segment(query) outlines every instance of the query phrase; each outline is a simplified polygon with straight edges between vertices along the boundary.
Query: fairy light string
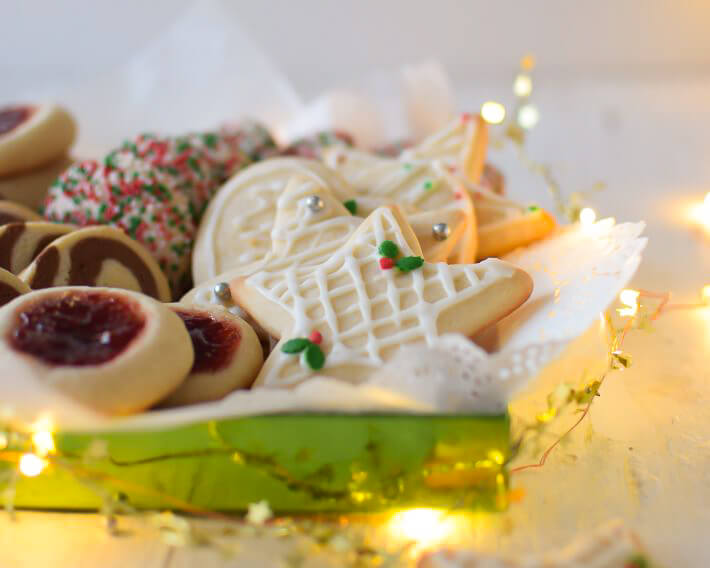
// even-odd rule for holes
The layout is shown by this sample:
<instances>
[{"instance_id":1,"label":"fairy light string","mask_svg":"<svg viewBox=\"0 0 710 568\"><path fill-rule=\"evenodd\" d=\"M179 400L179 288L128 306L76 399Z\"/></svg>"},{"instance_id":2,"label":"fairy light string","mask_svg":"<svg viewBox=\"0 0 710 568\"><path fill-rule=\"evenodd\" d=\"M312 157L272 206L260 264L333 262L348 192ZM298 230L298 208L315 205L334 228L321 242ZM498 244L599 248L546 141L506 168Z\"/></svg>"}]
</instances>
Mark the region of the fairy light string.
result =
<instances>
[{"instance_id":1,"label":"fairy light string","mask_svg":"<svg viewBox=\"0 0 710 568\"><path fill-rule=\"evenodd\" d=\"M576 421L543 452L538 462L510 468L508 474L513 475L526 470L542 468L555 448L581 424L589 413L603 383L611 373L631 367L631 356L623 350L625 340L629 332L634 329L646 329L649 324L671 311L686 310L710 309L710 284L702 287L700 301L695 303L670 303L671 296L670 292L656 292L645 290L623 290L620 295L621 307L617 309L618 314L625 319L624 324L620 329L614 326L611 313L607 312L601 316L607 333L608 365L604 372L596 379L587 383L582 389L576 390L569 388L567 396L559 405L551 404L552 399L548 396L548 408L536 417L537 424L524 428L517 442L514 443L514 454L521 448L524 438L529 434L541 435L546 425L559 415L563 409L575 404L581 407L581 412ZM644 298L658 303L653 310L649 310L647 305L641 302Z\"/></svg>"}]
</instances>

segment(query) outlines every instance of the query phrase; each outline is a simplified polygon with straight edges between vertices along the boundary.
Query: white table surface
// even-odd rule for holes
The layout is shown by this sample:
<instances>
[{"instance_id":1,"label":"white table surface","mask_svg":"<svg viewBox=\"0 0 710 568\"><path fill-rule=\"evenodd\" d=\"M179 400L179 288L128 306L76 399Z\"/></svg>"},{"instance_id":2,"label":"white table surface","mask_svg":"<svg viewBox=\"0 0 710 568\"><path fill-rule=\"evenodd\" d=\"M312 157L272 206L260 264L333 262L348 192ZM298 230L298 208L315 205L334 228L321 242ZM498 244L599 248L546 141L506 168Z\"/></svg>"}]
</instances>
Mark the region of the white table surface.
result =
<instances>
[{"instance_id":1,"label":"white table surface","mask_svg":"<svg viewBox=\"0 0 710 568\"><path fill-rule=\"evenodd\" d=\"M469 545L488 551L520 552L543 551L564 544L580 531L592 528L610 518L622 518L638 532L654 558L666 566L703 567L710 565L710 358L710 310L671 313L659 321L654 332L635 332L625 345L634 358L633 368L609 377L593 407L591 416L550 458L545 468L515 475L512 486L525 489L525 497L505 513L484 518L470 535ZM687 76L661 81L574 78L538 86L535 99L544 118L530 140L529 152L553 164L567 187L574 190L602 179L609 187L592 199L599 212L623 220L647 220L650 242L633 285L650 290L673 291L679 301L693 301L702 285L710 283L710 237L692 229L682 218L682 204L689 199L700 201L710 187L710 77ZM214 549L174 548L163 543L146 527L130 519L119 522L125 536L109 537L99 517L92 515L20 512L15 523L0 514L0 566L114 567L251 566L279 565L291 542L243 539L235 556L227 559ZM600 352L596 330L591 330L550 366L532 388L513 403L512 413L530 417L544 407L544 396L563 380L577 382L584 368L597 363ZM542 190L510 160L506 159L512 195L539 196ZM507 88L473 89L461 93L461 104L484 97L509 99ZM305 566L339 564L335 556L308 551Z\"/></svg>"}]
</instances>

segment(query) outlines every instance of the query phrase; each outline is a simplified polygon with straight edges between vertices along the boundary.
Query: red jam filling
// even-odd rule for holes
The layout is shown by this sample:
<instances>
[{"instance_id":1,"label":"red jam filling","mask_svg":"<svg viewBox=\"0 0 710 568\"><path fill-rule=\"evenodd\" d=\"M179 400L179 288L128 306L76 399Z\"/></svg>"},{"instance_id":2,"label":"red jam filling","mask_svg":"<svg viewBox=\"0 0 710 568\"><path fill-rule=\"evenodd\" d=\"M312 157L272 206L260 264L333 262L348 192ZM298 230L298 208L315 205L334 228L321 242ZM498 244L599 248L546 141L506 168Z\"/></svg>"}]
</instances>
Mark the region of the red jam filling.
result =
<instances>
[{"instance_id":1,"label":"red jam filling","mask_svg":"<svg viewBox=\"0 0 710 568\"><path fill-rule=\"evenodd\" d=\"M206 372L216 372L229 365L240 342L241 336L239 328L229 322L220 320L204 312L193 312L174 310L182 319L191 337L195 353L195 358L191 372L195 373Z\"/></svg>"},{"instance_id":2,"label":"red jam filling","mask_svg":"<svg viewBox=\"0 0 710 568\"><path fill-rule=\"evenodd\" d=\"M69 292L51 296L17 311L17 323L8 338L15 349L53 365L82 366L101 365L120 355L145 326L145 320L137 305L124 298L97 292Z\"/></svg>"},{"instance_id":3,"label":"red jam filling","mask_svg":"<svg viewBox=\"0 0 710 568\"><path fill-rule=\"evenodd\" d=\"M0 108L0 135L10 132L24 122L31 116L33 109L32 107L25 107L20 106L16 107L8 107Z\"/></svg>"}]
</instances>

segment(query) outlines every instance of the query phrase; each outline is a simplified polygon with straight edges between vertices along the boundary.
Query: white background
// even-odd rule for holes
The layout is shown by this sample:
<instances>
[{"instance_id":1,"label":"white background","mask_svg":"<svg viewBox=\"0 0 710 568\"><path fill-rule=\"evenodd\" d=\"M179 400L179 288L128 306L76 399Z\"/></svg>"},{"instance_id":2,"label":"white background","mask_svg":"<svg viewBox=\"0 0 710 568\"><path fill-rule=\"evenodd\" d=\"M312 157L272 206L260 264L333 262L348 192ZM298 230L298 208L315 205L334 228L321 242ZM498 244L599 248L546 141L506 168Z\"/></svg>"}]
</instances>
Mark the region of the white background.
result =
<instances>
[{"instance_id":1,"label":"white background","mask_svg":"<svg viewBox=\"0 0 710 568\"><path fill-rule=\"evenodd\" d=\"M490 84L504 79L522 52L533 51L538 57L542 77L564 79L594 75L626 80L630 77L667 77L710 72L710 3L700 0L575 0L490 1L442 0L340 1L310 0L225 1L231 13L287 74L306 97L343 80L371 71L374 67L389 67L435 55L444 63L458 83ZM0 98L9 96L46 81L77 81L119 63L144 46L185 9L190 0L122 0L118 2L79 0L0 0L0 70Z\"/></svg>"},{"instance_id":2,"label":"white background","mask_svg":"<svg viewBox=\"0 0 710 568\"><path fill-rule=\"evenodd\" d=\"M534 98L543 118L530 137L529 153L552 164L566 190L582 188L601 178L608 188L591 199L601 214L648 222L649 245L634 285L651 290L673 291L679 301L694 301L702 285L710 283L710 237L691 225L686 216L686 204L701 201L710 186L710 2L655 0L644 1L452 2L318 2L300 0L289 2L241 2L228 5L231 12L287 74L304 98L372 71L435 55L444 63L454 78L461 107L475 108L486 97L511 102L510 85L520 54L533 51L539 62ZM526 498L506 513L482 523L479 532L471 535L471 545L486 549L522 552L548 550L612 517L620 517L637 530L661 566L708 567L710 439L710 365L710 312L673 312L655 325L655 332L633 334L625 346L635 359L633 368L606 381L589 421L552 455L544 470L522 474L513 483L526 490ZM75 85L119 64L158 35L178 14L188 1L44 2L1 0L0 102L65 82ZM71 566L224 566L227 561L217 552L170 548L155 538L107 539L96 517L25 515L18 524L0 517L0 564L11 566L44 565ZM531 417L545 405L545 395L563 380L576 381L590 359L595 332L590 332L539 378L534 391L514 403L514 413ZM509 156L501 154L512 196L545 200L544 189ZM244 554L273 554L263 543L243 546Z\"/></svg>"}]
</instances>

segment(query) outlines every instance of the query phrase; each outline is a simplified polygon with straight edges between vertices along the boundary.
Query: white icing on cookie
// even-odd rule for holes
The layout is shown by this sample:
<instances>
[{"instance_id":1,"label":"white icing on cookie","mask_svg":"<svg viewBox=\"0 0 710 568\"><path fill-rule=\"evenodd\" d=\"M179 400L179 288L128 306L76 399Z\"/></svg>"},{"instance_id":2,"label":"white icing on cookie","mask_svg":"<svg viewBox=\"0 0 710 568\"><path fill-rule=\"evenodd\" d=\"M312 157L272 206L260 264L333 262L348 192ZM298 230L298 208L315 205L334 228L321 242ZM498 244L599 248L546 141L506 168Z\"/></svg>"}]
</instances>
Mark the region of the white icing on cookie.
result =
<instances>
[{"instance_id":1,"label":"white icing on cookie","mask_svg":"<svg viewBox=\"0 0 710 568\"><path fill-rule=\"evenodd\" d=\"M229 270L257 262L262 262L271 249L271 230L274 225L278 199L293 176L300 175L323 187L328 187L341 202L351 198L350 188L338 175L317 161L293 158L280 158L267 160L249 167L236 175L221 188L207 209L198 232L193 259L193 279L199 284Z\"/></svg>"},{"instance_id":2,"label":"white icing on cookie","mask_svg":"<svg viewBox=\"0 0 710 568\"><path fill-rule=\"evenodd\" d=\"M364 380L403 345L421 342L431 343L439 334L454 331L471 334L506 314L523 302L530 293L531 281L525 273L502 261L491 260L475 265L424 264L420 268L404 273L396 268L387 270L380 267L378 247L385 239L396 243L402 256L421 256L421 250L412 231L400 213L393 208L384 207L376 210L337 252L320 264L307 267L294 266L280 270L264 270L232 282L232 290L237 300L267 329L285 341L297 337L308 337L311 332L318 331L323 335L322 349L326 352L325 374L353 382ZM280 387L294 385L313 375L313 371L300 365L300 357L282 352L277 346L268 359L255 384ZM493 293L484 298L481 294L490 289Z\"/></svg>"}]
</instances>

